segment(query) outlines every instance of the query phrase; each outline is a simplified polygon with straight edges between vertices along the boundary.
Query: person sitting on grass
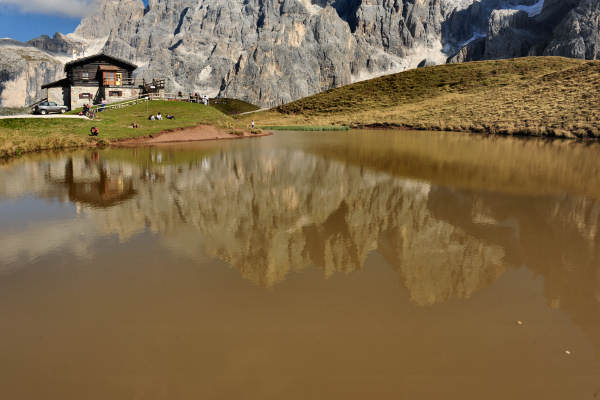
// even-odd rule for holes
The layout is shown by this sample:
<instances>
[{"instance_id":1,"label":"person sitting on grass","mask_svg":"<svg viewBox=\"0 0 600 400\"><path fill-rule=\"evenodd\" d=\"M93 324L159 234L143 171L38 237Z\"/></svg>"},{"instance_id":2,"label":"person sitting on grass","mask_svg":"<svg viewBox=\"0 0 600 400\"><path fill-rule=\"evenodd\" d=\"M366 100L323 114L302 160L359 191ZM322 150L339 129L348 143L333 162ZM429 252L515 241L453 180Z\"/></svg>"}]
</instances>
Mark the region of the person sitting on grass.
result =
<instances>
[{"instance_id":1,"label":"person sitting on grass","mask_svg":"<svg viewBox=\"0 0 600 400\"><path fill-rule=\"evenodd\" d=\"M130 127L134 129L140 128L139 127L139 126L136 122L132 122L132 123Z\"/></svg>"},{"instance_id":2,"label":"person sitting on grass","mask_svg":"<svg viewBox=\"0 0 600 400\"><path fill-rule=\"evenodd\" d=\"M167 114L166 118L170 120L174 120L175 118L175 116L170 114Z\"/></svg>"},{"instance_id":3,"label":"person sitting on grass","mask_svg":"<svg viewBox=\"0 0 600 400\"><path fill-rule=\"evenodd\" d=\"M153 114L149 116L148 119L149 120L154 121L156 119L154 115Z\"/></svg>"},{"instance_id":4,"label":"person sitting on grass","mask_svg":"<svg viewBox=\"0 0 600 400\"><path fill-rule=\"evenodd\" d=\"M163 120L163 119L162 115L159 111L156 117L156 120Z\"/></svg>"},{"instance_id":5,"label":"person sitting on grass","mask_svg":"<svg viewBox=\"0 0 600 400\"><path fill-rule=\"evenodd\" d=\"M99 131L97 127L96 128L95 126L90 129L90 135L88 136L97 136L99 135Z\"/></svg>"}]
</instances>

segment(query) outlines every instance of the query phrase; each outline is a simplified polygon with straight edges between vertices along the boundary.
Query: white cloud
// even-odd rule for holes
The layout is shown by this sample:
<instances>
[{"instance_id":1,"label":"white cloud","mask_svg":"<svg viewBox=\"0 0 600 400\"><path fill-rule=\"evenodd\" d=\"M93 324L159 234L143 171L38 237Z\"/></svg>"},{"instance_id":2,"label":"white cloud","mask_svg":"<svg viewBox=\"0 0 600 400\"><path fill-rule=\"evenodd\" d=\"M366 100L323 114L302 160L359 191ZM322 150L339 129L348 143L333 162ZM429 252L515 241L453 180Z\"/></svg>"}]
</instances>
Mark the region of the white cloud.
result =
<instances>
[{"instance_id":1,"label":"white cloud","mask_svg":"<svg viewBox=\"0 0 600 400\"><path fill-rule=\"evenodd\" d=\"M88 14L92 11L94 0L0 0L0 6L6 6L17 9L19 11L25 13L40 13L52 15L57 15L73 17L82 17Z\"/></svg>"}]
</instances>

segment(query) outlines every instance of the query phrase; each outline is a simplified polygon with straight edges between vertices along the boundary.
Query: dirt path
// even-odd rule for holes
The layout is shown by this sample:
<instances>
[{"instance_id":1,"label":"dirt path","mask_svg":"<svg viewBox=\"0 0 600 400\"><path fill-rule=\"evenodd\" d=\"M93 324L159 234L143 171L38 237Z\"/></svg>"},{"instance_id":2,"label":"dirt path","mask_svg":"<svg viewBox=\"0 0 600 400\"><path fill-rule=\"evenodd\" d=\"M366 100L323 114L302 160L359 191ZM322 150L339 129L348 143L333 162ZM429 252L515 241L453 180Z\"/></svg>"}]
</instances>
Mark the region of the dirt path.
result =
<instances>
[{"instance_id":1,"label":"dirt path","mask_svg":"<svg viewBox=\"0 0 600 400\"><path fill-rule=\"evenodd\" d=\"M178 129L176 130L163 132L147 137L129 139L115 143L117 145L129 146L132 145L148 145L168 143L189 142L194 141L215 140L234 139L238 139L246 137L257 137L270 135L270 133L252 134L245 132L241 135L237 135L229 133L224 130L208 125L200 125L195 127Z\"/></svg>"},{"instance_id":2,"label":"dirt path","mask_svg":"<svg viewBox=\"0 0 600 400\"><path fill-rule=\"evenodd\" d=\"M44 115L22 114L15 114L17 115L0 116L0 119L88 119L84 116L75 115L53 114Z\"/></svg>"},{"instance_id":3,"label":"dirt path","mask_svg":"<svg viewBox=\"0 0 600 400\"><path fill-rule=\"evenodd\" d=\"M262 108L253 111L245 112L238 114L240 116L247 115L264 111L267 111L271 109L269 108Z\"/></svg>"}]
</instances>

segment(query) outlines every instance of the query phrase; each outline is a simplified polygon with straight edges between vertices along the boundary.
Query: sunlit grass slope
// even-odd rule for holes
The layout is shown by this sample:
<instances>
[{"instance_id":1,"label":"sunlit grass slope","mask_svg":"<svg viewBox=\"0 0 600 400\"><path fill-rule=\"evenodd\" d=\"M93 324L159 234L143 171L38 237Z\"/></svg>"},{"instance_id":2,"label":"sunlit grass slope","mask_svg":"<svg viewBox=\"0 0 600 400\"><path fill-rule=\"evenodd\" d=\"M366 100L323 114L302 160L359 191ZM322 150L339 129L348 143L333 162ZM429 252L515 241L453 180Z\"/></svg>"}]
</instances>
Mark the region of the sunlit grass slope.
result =
<instances>
[{"instance_id":1,"label":"sunlit grass slope","mask_svg":"<svg viewBox=\"0 0 600 400\"><path fill-rule=\"evenodd\" d=\"M511 60L488 61L445 65L412 70L357 83L331 90L281 106L271 111L252 115L259 125L321 125L386 126L433 130L450 130L510 134L593 137L600 136L600 62L551 57L531 57Z\"/></svg>"},{"instance_id":2,"label":"sunlit grass slope","mask_svg":"<svg viewBox=\"0 0 600 400\"><path fill-rule=\"evenodd\" d=\"M210 105L214 107L225 114L230 115L234 115L258 110L260 107L244 101L235 99L225 98L210 99Z\"/></svg>"},{"instance_id":3,"label":"sunlit grass slope","mask_svg":"<svg viewBox=\"0 0 600 400\"><path fill-rule=\"evenodd\" d=\"M0 157L4 157L31 151L79 146L91 144L99 140L107 142L128 138L132 138L154 134L166 130L208 124L226 128L233 128L240 124L214 107L180 102L153 101L148 103L148 107L143 103L126 108L100 112L95 121L80 119L16 119L0 120ZM160 112L165 116L170 113L176 116L175 120L149 121L148 116ZM96 126L100 131L99 137L93 139L88 136L92 126ZM137 129L129 128L134 121L141 127Z\"/></svg>"}]
</instances>

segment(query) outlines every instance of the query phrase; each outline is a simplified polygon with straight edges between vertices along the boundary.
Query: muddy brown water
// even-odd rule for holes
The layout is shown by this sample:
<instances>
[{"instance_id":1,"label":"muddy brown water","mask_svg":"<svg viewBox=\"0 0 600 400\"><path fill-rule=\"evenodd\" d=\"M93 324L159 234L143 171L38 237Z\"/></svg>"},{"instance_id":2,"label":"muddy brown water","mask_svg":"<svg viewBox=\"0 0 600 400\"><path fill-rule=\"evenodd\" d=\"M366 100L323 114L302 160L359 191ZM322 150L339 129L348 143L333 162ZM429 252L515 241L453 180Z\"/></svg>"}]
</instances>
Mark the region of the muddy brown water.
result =
<instances>
[{"instance_id":1,"label":"muddy brown water","mask_svg":"<svg viewBox=\"0 0 600 400\"><path fill-rule=\"evenodd\" d=\"M137 148L35 154L0 164L0 399L600 399L600 145L594 143L556 142L437 133L364 131L344 133L281 133L261 139Z\"/></svg>"}]
</instances>

